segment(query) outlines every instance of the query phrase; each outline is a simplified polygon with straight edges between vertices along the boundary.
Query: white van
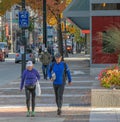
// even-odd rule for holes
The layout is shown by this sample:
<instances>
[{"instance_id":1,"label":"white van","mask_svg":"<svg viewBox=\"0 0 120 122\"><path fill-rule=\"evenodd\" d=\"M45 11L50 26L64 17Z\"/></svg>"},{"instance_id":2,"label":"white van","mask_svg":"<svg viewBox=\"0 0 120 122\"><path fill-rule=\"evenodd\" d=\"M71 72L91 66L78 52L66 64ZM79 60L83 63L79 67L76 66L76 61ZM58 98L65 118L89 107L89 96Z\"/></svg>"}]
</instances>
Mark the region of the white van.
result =
<instances>
[{"instance_id":1,"label":"white van","mask_svg":"<svg viewBox=\"0 0 120 122\"><path fill-rule=\"evenodd\" d=\"M0 42L0 50L1 48L3 53L4 52L5 57L8 57L8 51L9 53L8 48L7 42Z\"/></svg>"}]
</instances>

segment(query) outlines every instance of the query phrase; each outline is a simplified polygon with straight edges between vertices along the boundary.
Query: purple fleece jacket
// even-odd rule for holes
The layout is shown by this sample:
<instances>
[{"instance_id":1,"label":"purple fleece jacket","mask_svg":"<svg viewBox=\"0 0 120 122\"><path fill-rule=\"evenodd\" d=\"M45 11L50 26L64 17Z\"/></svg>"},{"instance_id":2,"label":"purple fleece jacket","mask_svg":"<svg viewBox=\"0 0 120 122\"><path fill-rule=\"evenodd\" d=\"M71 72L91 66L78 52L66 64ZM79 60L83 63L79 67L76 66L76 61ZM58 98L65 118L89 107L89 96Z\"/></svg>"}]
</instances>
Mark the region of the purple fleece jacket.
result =
<instances>
[{"instance_id":1,"label":"purple fleece jacket","mask_svg":"<svg viewBox=\"0 0 120 122\"><path fill-rule=\"evenodd\" d=\"M35 85L38 79L39 81L40 79L40 75L37 70L33 68L31 71L26 69L26 71L25 69L22 75L20 89L22 90L24 85L27 86L31 85Z\"/></svg>"}]
</instances>

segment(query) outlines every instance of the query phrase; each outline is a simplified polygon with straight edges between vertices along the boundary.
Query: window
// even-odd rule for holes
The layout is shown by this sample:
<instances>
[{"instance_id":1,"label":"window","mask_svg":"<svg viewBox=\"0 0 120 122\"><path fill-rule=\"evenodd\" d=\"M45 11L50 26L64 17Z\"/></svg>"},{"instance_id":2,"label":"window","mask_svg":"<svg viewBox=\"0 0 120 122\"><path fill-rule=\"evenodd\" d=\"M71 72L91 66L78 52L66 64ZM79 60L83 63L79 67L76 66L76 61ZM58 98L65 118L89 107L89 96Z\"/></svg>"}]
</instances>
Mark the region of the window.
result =
<instances>
[{"instance_id":1,"label":"window","mask_svg":"<svg viewBox=\"0 0 120 122\"><path fill-rule=\"evenodd\" d=\"M92 10L120 10L120 3L100 3L102 4L99 3L97 4L92 4Z\"/></svg>"}]
</instances>

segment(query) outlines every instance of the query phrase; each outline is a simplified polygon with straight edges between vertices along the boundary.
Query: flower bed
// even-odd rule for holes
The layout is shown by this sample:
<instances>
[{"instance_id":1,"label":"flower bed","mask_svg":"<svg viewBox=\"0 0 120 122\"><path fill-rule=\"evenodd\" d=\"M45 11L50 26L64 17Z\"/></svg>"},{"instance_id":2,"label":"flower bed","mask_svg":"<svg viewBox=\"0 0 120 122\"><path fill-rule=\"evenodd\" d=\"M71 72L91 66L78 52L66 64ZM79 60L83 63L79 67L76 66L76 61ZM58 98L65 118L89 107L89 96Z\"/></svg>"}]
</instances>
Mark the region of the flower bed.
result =
<instances>
[{"instance_id":1,"label":"flower bed","mask_svg":"<svg viewBox=\"0 0 120 122\"><path fill-rule=\"evenodd\" d=\"M120 69L117 65L113 65L113 66L108 67L101 71L98 76L98 80L100 81L101 85L102 86L106 88L114 88L112 87L119 88L120 86Z\"/></svg>"}]
</instances>

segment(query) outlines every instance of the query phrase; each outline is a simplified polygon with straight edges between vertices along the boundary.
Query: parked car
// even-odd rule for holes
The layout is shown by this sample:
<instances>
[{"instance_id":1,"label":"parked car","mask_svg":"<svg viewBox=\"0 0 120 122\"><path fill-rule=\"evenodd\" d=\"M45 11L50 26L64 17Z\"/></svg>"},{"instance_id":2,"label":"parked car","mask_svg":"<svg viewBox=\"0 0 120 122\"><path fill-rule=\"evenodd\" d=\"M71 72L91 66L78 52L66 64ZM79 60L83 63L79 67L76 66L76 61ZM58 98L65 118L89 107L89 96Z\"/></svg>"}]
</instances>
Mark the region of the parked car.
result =
<instances>
[{"instance_id":1,"label":"parked car","mask_svg":"<svg viewBox=\"0 0 120 122\"><path fill-rule=\"evenodd\" d=\"M2 49L2 53L3 52L5 57L8 57L8 51L9 53L8 48L7 42L0 42L0 49Z\"/></svg>"},{"instance_id":2,"label":"parked car","mask_svg":"<svg viewBox=\"0 0 120 122\"><path fill-rule=\"evenodd\" d=\"M36 60L35 57L36 59L34 51L31 49L26 49L26 63L28 61L32 61L34 64L36 61ZM15 63L18 63L22 61L22 53L21 55L20 50L18 50L15 56Z\"/></svg>"},{"instance_id":3,"label":"parked car","mask_svg":"<svg viewBox=\"0 0 120 122\"><path fill-rule=\"evenodd\" d=\"M0 50L0 61L3 61L1 62L5 61L4 51L3 53L1 48Z\"/></svg>"}]
</instances>

